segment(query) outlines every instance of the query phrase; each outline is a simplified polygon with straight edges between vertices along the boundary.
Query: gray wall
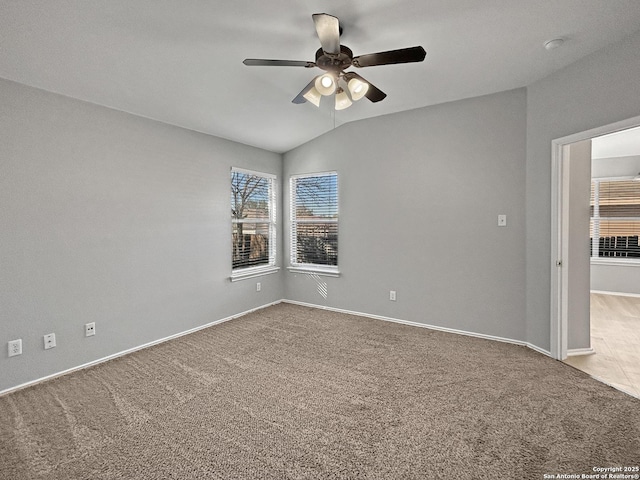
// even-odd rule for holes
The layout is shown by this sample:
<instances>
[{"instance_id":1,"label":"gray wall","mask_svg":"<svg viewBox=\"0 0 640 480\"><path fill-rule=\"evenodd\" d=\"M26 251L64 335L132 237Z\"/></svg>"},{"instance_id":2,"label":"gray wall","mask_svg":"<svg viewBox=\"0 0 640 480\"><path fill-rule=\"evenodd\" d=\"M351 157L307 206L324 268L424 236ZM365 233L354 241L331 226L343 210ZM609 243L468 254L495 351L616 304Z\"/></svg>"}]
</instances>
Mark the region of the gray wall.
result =
<instances>
[{"instance_id":1,"label":"gray wall","mask_svg":"<svg viewBox=\"0 0 640 480\"><path fill-rule=\"evenodd\" d=\"M637 55L640 50L640 32L571 65L527 87L527 143L526 166L526 288L527 338L529 342L547 350L550 346L550 297L551 255L551 144L552 140L640 115L640 62Z\"/></svg>"},{"instance_id":2,"label":"gray wall","mask_svg":"<svg viewBox=\"0 0 640 480\"><path fill-rule=\"evenodd\" d=\"M636 295L640 295L640 265L636 264L620 264L616 265L610 264L599 264L591 263L590 286L591 290L602 292L622 293Z\"/></svg>"},{"instance_id":3,"label":"gray wall","mask_svg":"<svg viewBox=\"0 0 640 480\"><path fill-rule=\"evenodd\" d=\"M524 184L526 94L524 88L492 95L360 121L345 125L284 155L284 179L293 174L337 170L339 177L340 212L339 235L339 278L321 277L329 289L326 300L319 294L315 280L304 274L285 273L285 297L304 302L519 340L525 340L525 255ZM508 227L497 227L497 214L508 214ZM389 301L389 290L397 290L397 302ZM288 183L284 195L287 209Z\"/></svg>"},{"instance_id":4,"label":"gray wall","mask_svg":"<svg viewBox=\"0 0 640 480\"><path fill-rule=\"evenodd\" d=\"M231 165L281 175L282 156L9 82L0 80L0 323L0 390L70 368L283 298L281 273L260 277L262 292L256 292L255 279L231 283L229 178ZM24 355L7 359L7 340L22 338ZM44 351L42 335L56 332L58 347ZM96 321L96 337L84 338L84 323Z\"/></svg>"}]
</instances>

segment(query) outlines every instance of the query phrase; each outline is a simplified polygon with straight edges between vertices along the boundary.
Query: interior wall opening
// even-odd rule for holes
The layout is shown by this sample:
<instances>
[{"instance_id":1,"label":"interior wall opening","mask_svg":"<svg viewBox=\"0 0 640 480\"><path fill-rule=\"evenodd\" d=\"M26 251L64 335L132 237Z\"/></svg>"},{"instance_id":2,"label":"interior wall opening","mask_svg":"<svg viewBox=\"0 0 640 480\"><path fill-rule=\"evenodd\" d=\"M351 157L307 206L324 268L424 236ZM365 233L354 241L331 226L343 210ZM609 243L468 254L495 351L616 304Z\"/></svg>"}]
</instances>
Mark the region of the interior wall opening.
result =
<instances>
[{"instance_id":1,"label":"interior wall opening","mask_svg":"<svg viewBox=\"0 0 640 480\"><path fill-rule=\"evenodd\" d=\"M640 236L640 128L633 124L633 119L627 122L632 128L607 127L564 139L555 145L554 185L557 189L558 201L555 213L558 224L557 263L555 299L559 322L556 326L557 358L627 393L640 397L640 282L640 248L637 241Z\"/></svg>"}]
</instances>

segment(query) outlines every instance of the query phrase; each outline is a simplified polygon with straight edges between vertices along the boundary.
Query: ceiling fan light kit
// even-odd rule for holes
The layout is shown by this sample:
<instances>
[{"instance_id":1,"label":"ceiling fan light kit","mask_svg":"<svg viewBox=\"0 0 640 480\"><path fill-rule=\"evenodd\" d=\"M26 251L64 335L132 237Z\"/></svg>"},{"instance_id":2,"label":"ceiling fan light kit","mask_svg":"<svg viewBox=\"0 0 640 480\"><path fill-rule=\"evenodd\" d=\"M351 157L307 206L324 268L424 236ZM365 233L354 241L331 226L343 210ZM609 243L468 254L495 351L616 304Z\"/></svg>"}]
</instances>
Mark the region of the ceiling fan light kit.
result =
<instances>
[{"instance_id":1,"label":"ceiling fan light kit","mask_svg":"<svg viewBox=\"0 0 640 480\"><path fill-rule=\"evenodd\" d=\"M369 84L360 80L357 78L351 78L348 82L348 89L350 93L353 100L355 101L359 100L365 96L369 88Z\"/></svg>"},{"instance_id":2,"label":"ceiling fan light kit","mask_svg":"<svg viewBox=\"0 0 640 480\"><path fill-rule=\"evenodd\" d=\"M304 99L305 99L317 107L321 106L320 105L320 101L322 96L319 91L314 87L316 86L312 86L307 92L303 94Z\"/></svg>"},{"instance_id":3,"label":"ceiling fan light kit","mask_svg":"<svg viewBox=\"0 0 640 480\"><path fill-rule=\"evenodd\" d=\"M335 101L335 110L342 110L347 108L352 105L352 101L344 90L340 87L336 90Z\"/></svg>"},{"instance_id":4,"label":"ceiling fan light kit","mask_svg":"<svg viewBox=\"0 0 640 480\"><path fill-rule=\"evenodd\" d=\"M243 63L248 66L293 66L309 68L318 67L327 72L316 77L291 101L296 104L310 102L319 108L321 96L335 95L335 110L341 110L347 108L354 102L366 96L371 102L379 102L385 98L386 94L359 75L345 70L352 66L358 68L391 64L421 62L425 59L426 53L423 47L419 46L364 55L354 57L350 48L340 44L340 35L342 31L337 17L322 13L312 15L318 37L322 47L316 51L315 62L301 61L255 59L245 59ZM343 83L346 89L338 84Z\"/></svg>"},{"instance_id":5,"label":"ceiling fan light kit","mask_svg":"<svg viewBox=\"0 0 640 480\"><path fill-rule=\"evenodd\" d=\"M315 88L321 95L326 96L332 95L336 90L336 81L332 75L328 73L315 78Z\"/></svg>"}]
</instances>

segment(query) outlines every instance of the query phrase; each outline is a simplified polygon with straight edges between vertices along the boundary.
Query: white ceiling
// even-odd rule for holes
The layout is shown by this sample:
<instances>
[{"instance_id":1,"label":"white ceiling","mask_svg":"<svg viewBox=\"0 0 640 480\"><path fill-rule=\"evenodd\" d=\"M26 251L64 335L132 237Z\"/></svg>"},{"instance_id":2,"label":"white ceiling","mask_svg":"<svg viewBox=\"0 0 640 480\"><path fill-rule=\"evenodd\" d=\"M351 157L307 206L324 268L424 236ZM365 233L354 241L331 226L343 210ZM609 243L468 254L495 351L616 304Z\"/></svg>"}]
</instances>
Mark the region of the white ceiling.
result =
<instances>
[{"instance_id":1,"label":"white ceiling","mask_svg":"<svg viewBox=\"0 0 640 480\"><path fill-rule=\"evenodd\" d=\"M285 152L345 122L525 86L546 75L640 29L640 0L325 0L219 1L193 0L0 0L0 77L135 114L277 152ZM244 58L312 60L319 44L311 17L312 13L329 13L339 17L344 30L341 41L357 55L420 45L428 52L424 63L359 68L357 72L389 95L377 105L363 99L345 111L334 112L329 108L290 102L320 70L291 67L246 67L241 63ZM545 51L542 43L558 36L567 40L560 49Z\"/></svg>"}]
</instances>

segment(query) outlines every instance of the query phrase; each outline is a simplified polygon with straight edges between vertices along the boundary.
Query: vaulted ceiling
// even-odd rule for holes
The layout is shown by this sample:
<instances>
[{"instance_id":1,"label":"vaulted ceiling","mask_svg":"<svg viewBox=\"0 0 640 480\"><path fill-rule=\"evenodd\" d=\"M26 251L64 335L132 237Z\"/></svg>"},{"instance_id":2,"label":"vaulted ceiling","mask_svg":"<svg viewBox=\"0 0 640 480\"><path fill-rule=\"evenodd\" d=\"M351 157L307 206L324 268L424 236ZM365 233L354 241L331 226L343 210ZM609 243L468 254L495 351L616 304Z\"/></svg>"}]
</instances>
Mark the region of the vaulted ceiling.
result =
<instances>
[{"instance_id":1,"label":"vaulted ceiling","mask_svg":"<svg viewBox=\"0 0 640 480\"><path fill-rule=\"evenodd\" d=\"M636 0L326 0L223 1L143 0L3 0L0 4L0 77L156 120L278 152L287 151L346 122L525 86L640 29L640 2ZM329 105L294 104L290 101L322 70L296 67L247 67L241 62L246 58L265 58L313 61L319 45L311 15L326 12L339 17L344 31L341 40L357 55L419 45L428 51L423 63L358 68L359 73L389 95L379 104L362 99L347 110L335 112ZM547 51L542 44L553 38L566 39L562 47Z\"/></svg>"}]
</instances>

